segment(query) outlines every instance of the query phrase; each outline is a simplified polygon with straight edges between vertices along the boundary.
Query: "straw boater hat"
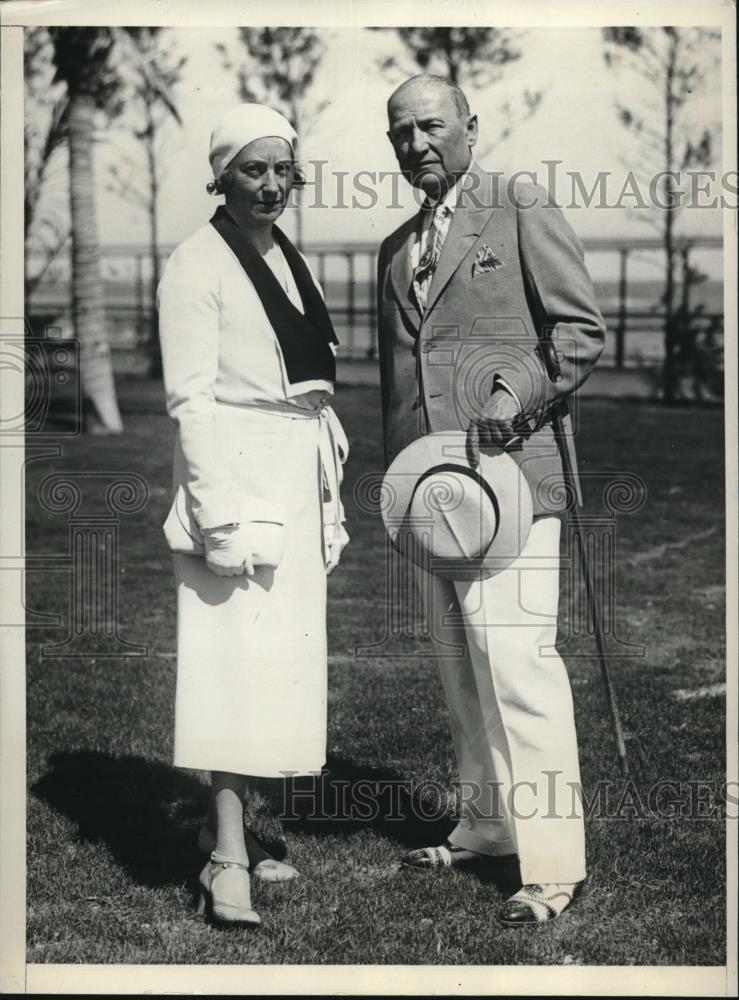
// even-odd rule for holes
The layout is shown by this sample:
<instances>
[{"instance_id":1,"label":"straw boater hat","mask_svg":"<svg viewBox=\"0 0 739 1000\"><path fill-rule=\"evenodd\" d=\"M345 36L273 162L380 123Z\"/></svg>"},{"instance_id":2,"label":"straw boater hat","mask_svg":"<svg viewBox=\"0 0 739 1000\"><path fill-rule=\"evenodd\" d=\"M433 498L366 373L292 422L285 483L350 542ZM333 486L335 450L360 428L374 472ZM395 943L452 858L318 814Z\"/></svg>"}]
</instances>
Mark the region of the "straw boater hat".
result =
<instances>
[{"instance_id":1,"label":"straw boater hat","mask_svg":"<svg viewBox=\"0 0 739 1000\"><path fill-rule=\"evenodd\" d=\"M384 478L382 492L382 518L394 546L419 565L449 580L466 580L490 577L508 566L520 555L532 525L533 505L529 487L517 463L499 448L480 451L479 465L474 469L467 459L466 434L459 432L440 432L421 437L409 445L393 461Z\"/></svg>"}]
</instances>

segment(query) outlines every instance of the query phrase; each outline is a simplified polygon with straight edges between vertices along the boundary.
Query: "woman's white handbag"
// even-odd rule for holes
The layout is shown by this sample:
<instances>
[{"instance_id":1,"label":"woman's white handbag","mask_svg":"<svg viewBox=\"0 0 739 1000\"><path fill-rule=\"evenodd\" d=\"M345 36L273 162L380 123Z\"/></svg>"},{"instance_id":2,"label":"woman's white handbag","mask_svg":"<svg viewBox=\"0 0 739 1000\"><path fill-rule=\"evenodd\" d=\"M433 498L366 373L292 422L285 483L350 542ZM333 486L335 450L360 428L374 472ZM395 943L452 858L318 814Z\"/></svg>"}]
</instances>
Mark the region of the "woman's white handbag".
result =
<instances>
[{"instance_id":1,"label":"woman's white handbag","mask_svg":"<svg viewBox=\"0 0 739 1000\"><path fill-rule=\"evenodd\" d=\"M253 542L253 561L255 566L265 566L277 568L284 554L284 514L279 504L259 498L244 498L242 502L244 514L240 523L244 524ZM205 553L203 535L192 513L192 503L185 486L179 485L173 503L163 527L165 537L171 552L195 555Z\"/></svg>"}]
</instances>

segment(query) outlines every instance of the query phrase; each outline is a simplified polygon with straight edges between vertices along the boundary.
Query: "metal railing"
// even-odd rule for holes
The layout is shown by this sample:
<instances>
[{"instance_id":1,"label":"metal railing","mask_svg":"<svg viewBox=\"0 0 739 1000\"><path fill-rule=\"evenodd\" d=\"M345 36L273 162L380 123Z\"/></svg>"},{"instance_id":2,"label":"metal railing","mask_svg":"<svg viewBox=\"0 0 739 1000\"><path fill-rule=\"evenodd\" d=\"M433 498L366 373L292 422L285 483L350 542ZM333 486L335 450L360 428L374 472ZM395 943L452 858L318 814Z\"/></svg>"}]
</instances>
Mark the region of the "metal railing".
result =
<instances>
[{"instance_id":1,"label":"metal railing","mask_svg":"<svg viewBox=\"0 0 739 1000\"><path fill-rule=\"evenodd\" d=\"M377 350L376 329L376 244L362 243L343 244L312 243L303 250L324 291L345 358L375 358ZM631 239L584 239L584 247L589 260L605 254L615 257L609 280L616 288L615 300L603 310L614 343L608 359L618 368L645 360L638 350L629 352L629 333L636 333L654 341L651 353L661 350L658 338L665 317L658 300L651 308L635 308L629 304L631 290L636 285L629 266L636 254L643 253L661 254L663 248L659 239ZM152 300L149 277L149 254L146 248L127 245L109 245L101 248L106 295L106 313L110 326L112 347L119 350L140 348L150 336ZM71 313L71 292L67 260L57 267L56 281L43 283L34 293L27 304L27 312L32 323L58 316L68 320ZM695 251L721 251L721 237L696 236L676 240L679 265L676 276L681 307L685 315L693 308L689 276ZM715 308L701 311L700 323L721 326L724 311ZM165 262L174 247L166 246L161 250L161 262Z\"/></svg>"}]
</instances>

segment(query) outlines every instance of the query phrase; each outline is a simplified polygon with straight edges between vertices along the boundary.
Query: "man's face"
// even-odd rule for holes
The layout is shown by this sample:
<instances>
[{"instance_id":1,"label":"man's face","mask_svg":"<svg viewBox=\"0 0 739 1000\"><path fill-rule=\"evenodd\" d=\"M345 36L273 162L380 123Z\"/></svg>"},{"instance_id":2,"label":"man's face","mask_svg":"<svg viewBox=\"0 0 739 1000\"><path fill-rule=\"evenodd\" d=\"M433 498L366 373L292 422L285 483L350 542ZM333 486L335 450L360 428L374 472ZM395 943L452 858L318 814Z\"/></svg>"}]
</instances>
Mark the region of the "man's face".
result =
<instances>
[{"instance_id":1,"label":"man's face","mask_svg":"<svg viewBox=\"0 0 739 1000\"><path fill-rule=\"evenodd\" d=\"M392 143L402 174L413 186L422 189L432 201L442 197L469 166L471 159L470 149L477 139L477 121L474 115L466 118L460 115L448 88L437 84L420 84L407 87L392 99L388 108L389 120L388 137Z\"/></svg>"}]
</instances>

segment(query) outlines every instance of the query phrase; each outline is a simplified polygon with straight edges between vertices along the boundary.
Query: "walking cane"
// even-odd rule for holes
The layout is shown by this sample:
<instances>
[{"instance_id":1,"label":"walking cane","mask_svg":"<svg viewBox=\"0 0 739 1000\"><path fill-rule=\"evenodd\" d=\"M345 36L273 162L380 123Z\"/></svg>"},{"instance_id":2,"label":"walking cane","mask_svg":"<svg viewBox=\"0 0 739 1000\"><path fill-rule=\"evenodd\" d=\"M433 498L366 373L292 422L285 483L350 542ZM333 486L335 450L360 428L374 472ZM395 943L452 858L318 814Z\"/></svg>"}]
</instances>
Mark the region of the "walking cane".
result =
<instances>
[{"instance_id":1,"label":"walking cane","mask_svg":"<svg viewBox=\"0 0 739 1000\"><path fill-rule=\"evenodd\" d=\"M601 672L606 690L622 775L628 778L629 768L621 719L615 690L607 662L605 643L599 608L588 561L581 516L578 504L574 473L565 435L563 418L568 414L566 399L558 400L550 412L551 423L562 463L565 482L568 487L566 494L568 515L571 519L578 542L582 574L584 580L590 616L592 621ZM562 376L556 350L549 336L541 336L539 343L540 353L550 380L555 383L561 380Z\"/></svg>"},{"instance_id":2,"label":"walking cane","mask_svg":"<svg viewBox=\"0 0 739 1000\"><path fill-rule=\"evenodd\" d=\"M628 777L629 769L622 725L615 690L608 666L602 624L585 545L582 522L578 505L574 472L565 436L563 418L568 412L566 400L562 399L557 401L549 411L547 418L551 423L562 463L565 482L568 487L566 494L568 515L571 519L578 539L581 567L585 585L589 611L593 627L601 672L606 690L622 775ZM539 338L539 353L551 382L556 383L563 378L556 350L547 331L543 326ZM472 422L468 436L468 458L474 468L479 462L479 431L476 424ZM521 450L523 437L528 437L526 429L517 427L514 420L514 427L519 433L506 445L506 450ZM533 433L528 426L528 434Z\"/></svg>"}]
</instances>

